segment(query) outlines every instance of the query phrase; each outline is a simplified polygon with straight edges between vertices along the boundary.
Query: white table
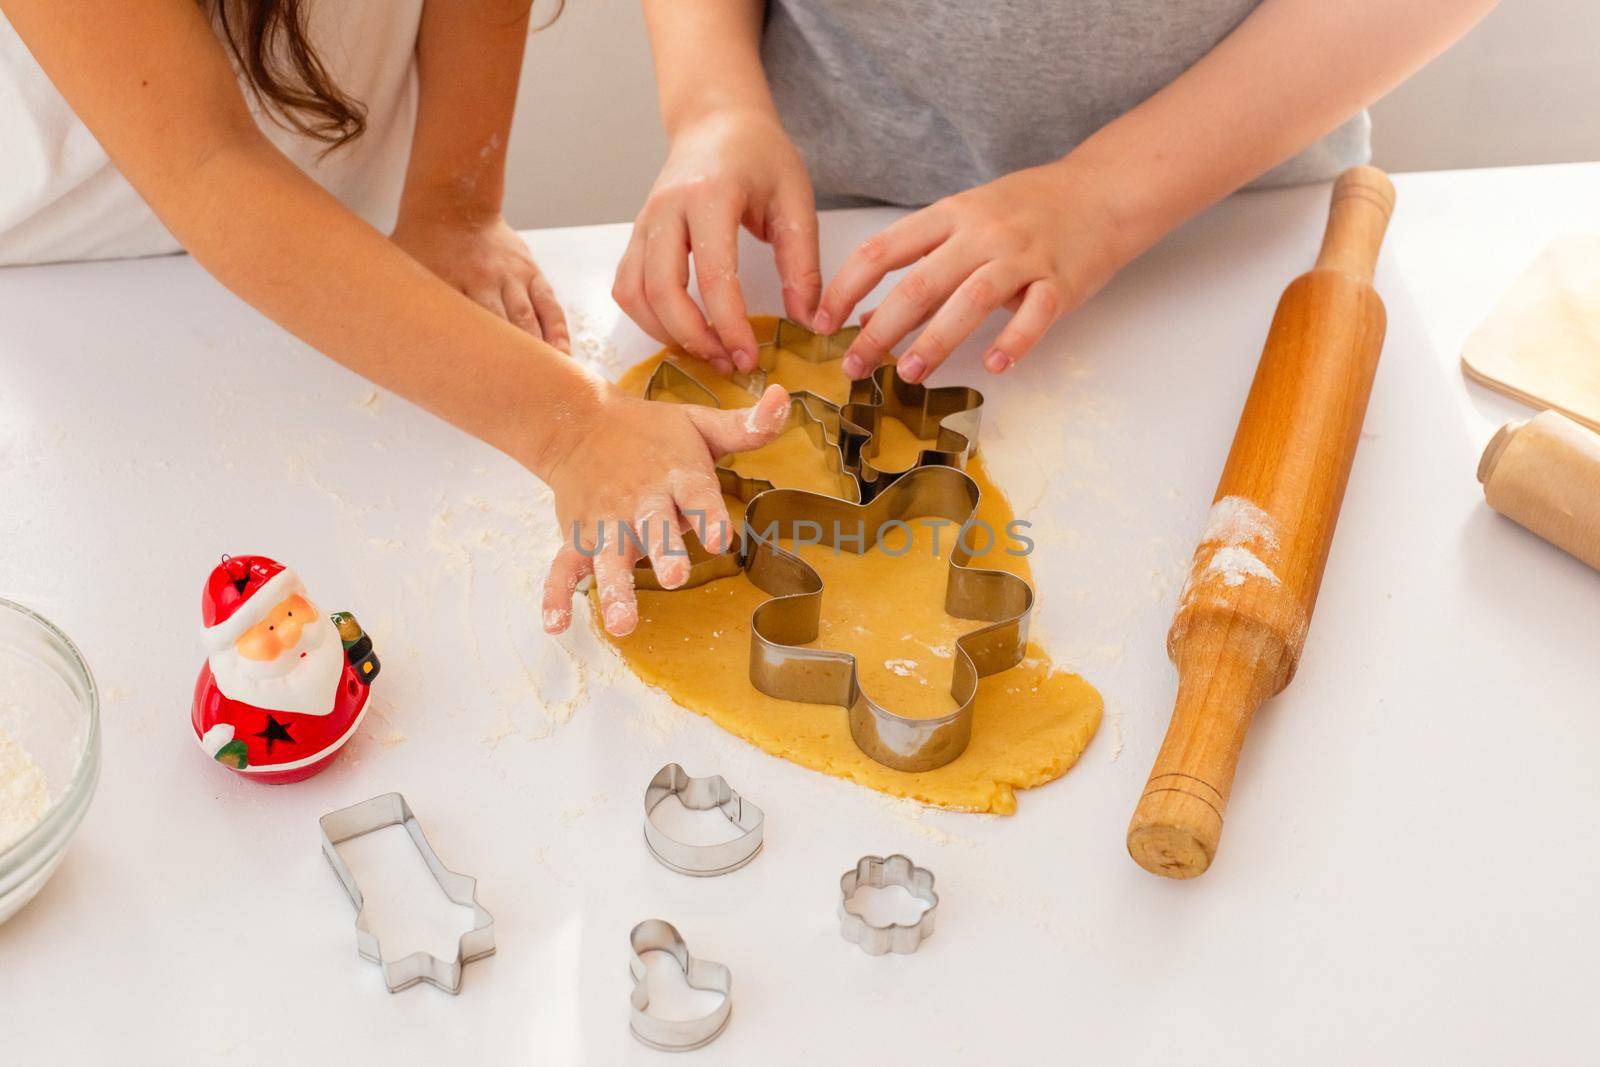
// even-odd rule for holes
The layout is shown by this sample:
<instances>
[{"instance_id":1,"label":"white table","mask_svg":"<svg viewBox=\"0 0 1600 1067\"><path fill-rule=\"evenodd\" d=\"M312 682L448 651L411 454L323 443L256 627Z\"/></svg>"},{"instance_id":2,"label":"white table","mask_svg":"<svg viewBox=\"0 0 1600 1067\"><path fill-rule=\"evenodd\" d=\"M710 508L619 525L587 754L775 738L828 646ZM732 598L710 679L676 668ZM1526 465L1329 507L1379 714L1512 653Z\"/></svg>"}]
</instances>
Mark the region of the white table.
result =
<instances>
[{"instance_id":1,"label":"white table","mask_svg":"<svg viewBox=\"0 0 1600 1067\"><path fill-rule=\"evenodd\" d=\"M1484 508L1473 468L1492 427L1522 410L1463 381L1454 361L1465 334L1535 251L1557 232L1600 227L1600 165L1406 176L1378 283L1390 313L1388 342L1307 651L1295 685L1262 714L1246 748L1217 865L1202 880L1177 884L1146 875L1124 853L1124 829L1166 725L1175 683L1162 636L1279 291L1313 257L1325 214L1325 187L1238 196L1172 236L1061 327L1017 373L989 381L968 349L945 377L987 390L983 448L1037 528L1038 624L1050 647L1104 691L1107 719L1078 767L1003 819L923 811L765 756L633 681L587 631L555 643L537 631L533 596L549 537L542 489L503 458L292 341L182 258L0 271L0 592L38 607L81 642L104 692L105 767L98 797L65 864L41 897L0 930L0 1059L13 1064L142 1061L256 1063L656 1063L627 1033L626 934L639 918L674 920L697 952L734 968L736 1009L729 1030L693 1062L1046 1062L1572 1061L1587 1057L1599 931L1600 787L1589 756L1600 744L1594 670L1600 577ZM374 633L384 666L375 716L332 770L293 788L256 787L202 758L188 727L200 583L218 553L269 552L300 569L324 609L352 608ZM498 923L499 955L469 966L459 999L423 987L389 997L375 967L356 958L350 905L318 852L317 816L393 788L405 791L446 864L474 875ZM732 877L688 880L655 865L640 841L640 791L666 760L725 774L769 812L767 851ZM836 877L861 854L897 850L936 870L943 901L938 934L914 957L868 958L836 934ZM627 229L610 225L529 235L594 356L619 368L653 350L606 295ZM892 212L867 210L824 220L825 271ZM769 257L746 249L752 307L778 307Z\"/></svg>"}]
</instances>

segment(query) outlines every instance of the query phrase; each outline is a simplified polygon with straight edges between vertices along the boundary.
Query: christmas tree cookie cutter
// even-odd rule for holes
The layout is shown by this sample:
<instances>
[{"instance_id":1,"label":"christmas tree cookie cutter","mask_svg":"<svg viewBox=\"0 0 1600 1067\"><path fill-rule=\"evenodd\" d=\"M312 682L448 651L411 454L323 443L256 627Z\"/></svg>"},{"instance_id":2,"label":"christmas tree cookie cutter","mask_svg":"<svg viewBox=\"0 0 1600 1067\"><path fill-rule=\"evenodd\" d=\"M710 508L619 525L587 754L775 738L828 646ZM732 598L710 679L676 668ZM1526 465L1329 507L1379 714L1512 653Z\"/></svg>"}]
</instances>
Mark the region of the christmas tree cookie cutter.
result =
<instances>
[{"instance_id":1,"label":"christmas tree cookie cutter","mask_svg":"<svg viewBox=\"0 0 1600 1067\"><path fill-rule=\"evenodd\" d=\"M630 933L630 973L632 980L630 1030L636 1038L649 1047L668 1052L690 1051L707 1045L723 1032L731 1015L731 971L723 964L691 956L684 940L676 928L664 920L648 919L636 925ZM674 957L690 988L722 994L717 1008L702 1017L682 1020L662 1018L648 1014L649 990L643 955L653 951L665 952Z\"/></svg>"},{"instance_id":2,"label":"christmas tree cookie cutter","mask_svg":"<svg viewBox=\"0 0 1600 1067\"><path fill-rule=\"evenodd\" d=\"M649 851L663 866L682 874L704 878L730 873L749 863L761 851L764 834L764 811L731 788L726 779L719 775L701 778L689 776L679 764L672 763L661 768L648 784L644 797L644 834ZM740 831L739 835L727 841L703 845L684 842L670 836L654 821L654 811L670 797L676 797L685 808L697 811L718 810Z\"/></svg>"},{"instance_id":3,"label":"christmas tree cookie cutter","mask_svg":"<svg viewBox=\"0 0 1600 1067\"><path fill-rule=\"evenodd\" d=\"M493 916L476 900L476 879L447 869L426 838L404 795L393 791L321 816L322 850L356 908L355 928L359 956L380 965L389 993L396 993L424 981L452 995L460 993L463 965L495 953ZM337 845L391 826L403 826L442 892L451 902L473 909L473 926L460 936L454 958L444 959L419 951L395 960L384 960L377 937L368 925L362 892L351 871L337 850Z\"/></svg>"},{"instance_id":4,"label":"christmas tree cookie cutter","mask_svg":"<svg viewBox=\"0 0 1600 1067\"><path fill-rule=\"evenodd\" d=\"M870 955L878 956L888 953L910 954L915 952L923 941L933 933L939 898L934 888L935 878L930 870L917 866L904 854L894 854L887 857L867 856L860 859L855 867L845 872L840 879L841 895L838 908L842 936ZM917 920L910 924L875 925L849 908L850 900L864 887L881 888L900 886L925 905Z\"/></svg>"}]
</instances>

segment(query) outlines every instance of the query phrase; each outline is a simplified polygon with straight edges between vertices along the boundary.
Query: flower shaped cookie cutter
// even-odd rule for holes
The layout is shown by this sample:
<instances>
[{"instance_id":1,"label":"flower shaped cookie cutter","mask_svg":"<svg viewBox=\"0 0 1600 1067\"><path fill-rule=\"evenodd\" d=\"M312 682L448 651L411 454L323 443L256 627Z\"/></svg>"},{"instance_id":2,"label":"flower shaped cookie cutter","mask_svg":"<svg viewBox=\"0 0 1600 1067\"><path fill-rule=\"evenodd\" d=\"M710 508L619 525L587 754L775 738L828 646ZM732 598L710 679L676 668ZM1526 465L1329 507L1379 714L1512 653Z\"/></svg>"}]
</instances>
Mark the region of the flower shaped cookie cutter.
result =
<instances>
[{"instance_id":1,"label":"flower shaped cookie cutter","mask_svg":"<svg viewBox=\"0 0 1600 1067\"><path fill-rule=\"evenodd\" d=\"M935 878L930 870L917 866L904 854L894 854L887 857L871 856L862 857L855 867L845 872L840 879L841 898L838 907L842 936L870 955L892 953L909 954L915 952L922 942L933 933L939 898L934 888ZM893 923L882 925L872 923L849 907L852 899L862 887L881 888L899 886L925 905L917 920L909 924Z\"/></svg>"}]
</instances>

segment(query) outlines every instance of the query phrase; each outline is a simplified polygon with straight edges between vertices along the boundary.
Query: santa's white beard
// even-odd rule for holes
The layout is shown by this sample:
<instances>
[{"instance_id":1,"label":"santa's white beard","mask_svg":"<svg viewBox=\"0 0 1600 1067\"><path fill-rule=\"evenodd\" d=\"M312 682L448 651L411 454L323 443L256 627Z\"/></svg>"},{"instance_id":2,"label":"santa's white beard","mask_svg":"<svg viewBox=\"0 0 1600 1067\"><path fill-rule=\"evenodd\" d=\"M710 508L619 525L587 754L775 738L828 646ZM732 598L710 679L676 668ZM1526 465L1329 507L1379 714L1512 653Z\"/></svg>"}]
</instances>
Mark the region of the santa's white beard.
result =
<instances>
[{"instance_id":1,"label":"santa's white beard","mask_svg":"<svg viewBox=\"0 0 1600 1067\"><path fill-rule=\"evenodd\" d=\"M253 660L242 656L231 646L212 653L208 661L219 690L227 698L268 710L322 716L332 711L345 660L343 647L330 620L319 616L303 627L298 644L270 661Z\"/></svg>"}]
</instances>

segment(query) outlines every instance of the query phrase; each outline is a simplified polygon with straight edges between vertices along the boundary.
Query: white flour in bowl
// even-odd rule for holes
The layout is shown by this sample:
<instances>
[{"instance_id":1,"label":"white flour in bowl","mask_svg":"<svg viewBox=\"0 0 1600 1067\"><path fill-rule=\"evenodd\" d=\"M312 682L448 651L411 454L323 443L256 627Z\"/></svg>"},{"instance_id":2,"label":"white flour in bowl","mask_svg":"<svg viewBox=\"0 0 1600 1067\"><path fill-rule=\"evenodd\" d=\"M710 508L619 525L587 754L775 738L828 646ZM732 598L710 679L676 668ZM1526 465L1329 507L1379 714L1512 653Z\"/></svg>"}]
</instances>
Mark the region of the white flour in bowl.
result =
<instances>
[{"instance_id":1,"label":"white flour in bowl","mask_svg":"<svg viewBox=\"0 0 1600 1067\"><path fill-rule=\"evenodd\" d=\"M0 852L4 851L26 834L43 818L49 805L46 779L44 773L28 752L0 726Z\"/></svg>"}]
</instances>

